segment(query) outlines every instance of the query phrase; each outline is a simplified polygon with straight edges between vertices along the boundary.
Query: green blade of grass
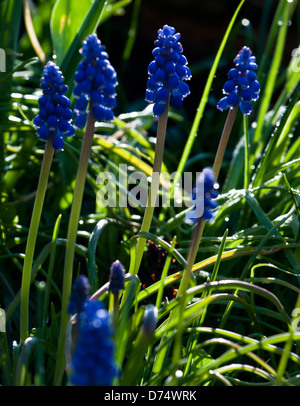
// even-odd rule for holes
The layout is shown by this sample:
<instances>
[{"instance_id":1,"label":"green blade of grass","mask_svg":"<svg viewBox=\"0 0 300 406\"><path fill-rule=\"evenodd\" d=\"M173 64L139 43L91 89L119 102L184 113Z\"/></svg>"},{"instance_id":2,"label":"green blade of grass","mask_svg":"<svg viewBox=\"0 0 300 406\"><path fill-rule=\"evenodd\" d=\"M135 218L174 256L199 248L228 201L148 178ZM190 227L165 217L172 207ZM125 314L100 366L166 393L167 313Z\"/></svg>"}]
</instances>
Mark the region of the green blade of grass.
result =
<instances>
[{"instance_id":1,"label":"green blade of grass","mask_svg":"<svg viewBox=\"0 0 300 406\"><path fill-rule=\"evenodd\" d=\"M278 16L278 19L282 18L277 40L271 66L268 75L265 87L263 90L263 96L260 103L260 107L257 120L257 124L253 138L253 146L252 148L253 154L250 155L250 165L253 164L255 159L261 151L265 142L265 138L263 129L264 127L265 117L268 111L278 75L279 70L283 54L285 43L291 9L292 3L284 1L285 5L283 11L283 15Z\"/></svg>"},{"instance_id":2,"label":"green blade of grass","mask_svg":"<svg viewBox=\"0 0 300 406\"><path fill-rule=\"evenodd\" d=\"M53 8L50 23L51 36L56 57L56 62L59 67L61 64L84 19L93 3L92 0L57 0Z\"/></svg>"},{"instance_id":3,"label":"green blade of grass","mask_svg":"<svg viewBox=\"0 0 300 406\"><path fill-rule=\"evenodd\" d=\"M200 381L207 379L209 376L209 370L212 369L213 370L223 364L228 363L232 360L239 356L258 350L266 349L267 350L271 349L271 350L275 351L275 345L277 344L286 342L289 338L290 334L288 333L283 333L276 335L272 336L261 339L258 343L254 343L248 344L240 348L238 352L233 349L223 354L214 361L194 372L193 376L187 377L184 383L187 385L196 378ZM300 340L300 334L295 332L294 338L295 342Z\"/></svg>"},{"instance_id":4,"label":"green blade of grass","mask_svg":"<svg viewBox=\"0 0 300 406\"><path fill-rule=\"evenodd\" d=\"M53 248L53 243L49 242L41 251L36 259L32 268L31 280L30 284L34 281L37 274L41 269L42 265L46 260L49 255L50 255ZM21 291L19 290L12 301L11 301L6 310L7 319L9 319L19 304ZM81 245L76 244L76 250L77 254L85 258L87 257L87 249ZM56 241L57 246L66 246L66 239L58 238Z\"/></svg>"},{"instance_id":5,"label":"green blade of grass","mask_svg":"<svg viewBox=\"0 0 300 406\"><path fill-rule=\"evenodd\" d=\"M135 275L131 273L131 278L128 283L129 285L123 294L127 297L123 300L124 305L120 308L119 315L119 323L117 327L116 340L116 350L115 359L117 364L121 369L126 353L126 349L130 335L131 331L131 322L130 324L131 309L136 301L136 296L140 288L140 282L139 278Z\"/></svg>"},{"instance_id":6,"label":"green blade of grass","mask_svg":"<svg viewBox=\"0 0 300 406\"><path fill-rule=\"evenodd\" d=\"M295 121L299 117L300 111L299 102L297 103L299 97L300 91L300 86L298 85L282 117L279 126L275 130L271 138L266 147L262 158L258 165L257 169L252 179L253 187L256 187L262 183L264 179L264 176L270 166L274 160L274 164L279 161L281 161L282 153L282 148L279 148L279 142L287 142L288 136L290 132L292 126Z\"/></svg>"},{"instance_id":7,"label":"green blade of grass","mask_svg":"<svg viewBox=\"0 0 300 406\"><path fill-rule=\"evenodd\" d=\"M39 60L38 57L32 57L19 64L13 69L0 79L0 83L1 85L7 80L16 72L20 71L27 65L35 63Z\"/></svg>"},{"instance_id":8,"label":"green blade of grass","mask_svg":"<svg viewBox=\"0 0 300 406\"><path fill-rule=\"evenodd\" d=\"M48 313L49 305L50 293L52 284L53 270L55 265L55 261L57 242L60 226L62 215L59 215L54 226L52 238L52 245L50 255L49 265L48 269L47 278L46 289L44 297L44 307L43 312L44 310L43 319L44 326L45 328L48 318Z\"/></svg>"}]
</instances>

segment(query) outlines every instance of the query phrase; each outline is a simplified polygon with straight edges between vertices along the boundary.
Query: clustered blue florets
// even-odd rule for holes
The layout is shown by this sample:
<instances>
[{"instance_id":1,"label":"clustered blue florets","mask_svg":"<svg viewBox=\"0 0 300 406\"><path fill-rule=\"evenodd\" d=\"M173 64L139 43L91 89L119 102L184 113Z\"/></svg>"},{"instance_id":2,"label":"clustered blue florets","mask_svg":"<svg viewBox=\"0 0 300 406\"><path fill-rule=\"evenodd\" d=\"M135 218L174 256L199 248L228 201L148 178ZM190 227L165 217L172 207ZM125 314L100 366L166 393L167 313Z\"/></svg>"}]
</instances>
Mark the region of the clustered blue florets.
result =
<instances>
[{"instance_id":1,"label":"clustered blue florets","mask_svg":"<svg viewBox=\"0 0 300 406\"><path fill-rule=\"evenodd\" d=\"M73 116L72 110L70 108L70 99L63 94L68 90L67 85L63 84L64 78L58 66L53 62L49 61L45 66L43 72L43 76L41 79L41 88L43 91L43 95L38 99L39 109L39 113L34 120L34 124L37 128L37 134L42 140L47 141L53 133L52 144L54 149L59 150L64 150L64 145L63 136L71 137L75 134L75 130L71 124L71 120Z\"/></svg>"},{"instance_id":2,"label":"clustered blue florets","mask_svg":"<svg viewBox=\"0 0 300 406\"><path fill-rule=\"evenodd\" d=\"M164 113L165 106L171 94L171 104L177 108L181 108L184 99L190 92L189 86L183 81L191 79L191 72L187 65L187 59L182 54L183 49L181 43L179 42L180 34L175 32L174 28L164 24L163 28L158 30L158 38L155 42L155 47L152 53L154 57L154 61L149 64L148 71L149 76L145 98L147 102L154 103L153 108L153 112L154 116L159 117Z\"/></svg>"},{"instance_id":3,"label":"clustered blue florets","mask_svg":"<svg viewBox=\"0 0 300 406\"><path fill-rule=\"evenodd\" d=\"M117 79L117 74L108 59L108 55L105 51L105 47L101 43L96 34L91 34L83 42L82 48L80 51L84 59L79 63L77 72L75 74L75 82L77 83L74 89L74 95L77 99L75 106L74 112L76 116L74 123L76 127L81 129L85 126L87 117L87 107L90 101L92 108L93 114L97 121L112 121L114 117L113 110L116 105L116 93L115 88L118 84Z\"/></svg>"},{"instance_id":4,"label":"clustered blue florets","mask_svg":"<svg viewBox=\"0 0 300 406\"><path fill-rule=\"evenodd\" d=\"M89 298L90 292L90 284L88 278L84 275L79 275L76 279L73 285L69 303L68 310L69 314L72 315L76 313L80 313L83 309L84 306L86 302Z\"/></svg>"},{"instance_id":5,"label":"clustered blue florets","mask_svg":"<svg viewBox=\"0 0 300 406\"><path fill-rule=\"evenodd\" d=\"M218 190L219 187L217 183L213 170L210 168L205 168L201 174L197 178L195 187L192 194L192 199L195 203L193 209L188 212L185 219L186 223L191 224L195 223L201 218L207 221L213 220L214 215L213 211L217 206L217 202L212 199L216 199L219 193Z\"/></svg>"},{"instance_id":6,"label":"clustered blue florets","mask_svg":"<svg viewBox=\"0 0 300 406\"><path fill-rule=\"evenodd\" d=\"M118 260L117 260L112 263L110 270L109 283L109 290L113 293L118 293L120 289L124 289L124 267L120 261Z\"/></svg>"},{"instance_id":7,"label":"clustered blue florets","mask_svg":"<svg viewBox=\"0 0 300 406\"><path fill-rule=\"evenodd\" d=\"M71 363L71 384L78 386L111 386L116 373L116 367L114 361L114 344L112 338L112 329L108 312L103 306L100 301L87 301L84 308L79 321L78 337Z\"/></svg>"},{"instance_id":8,"label":"clustered blue florets","mask_svg":"<svg viewBox=\"0 0 300 406\"><path fill-rule=\"evenodd\" d=\"M255 59L249 47L244 46L234 60L235 68L229 70L228 75L228 81L224 84L223 91L227 96L221 99L216 107L222 111L237 106L238 104L242 113L248 115L253 111L253 106L251 101L255 101L259 98L260 86L259 82L256 80L258 75L254 72L257 68L257 64L255 63Z\"/></svg>"}]
</instances>

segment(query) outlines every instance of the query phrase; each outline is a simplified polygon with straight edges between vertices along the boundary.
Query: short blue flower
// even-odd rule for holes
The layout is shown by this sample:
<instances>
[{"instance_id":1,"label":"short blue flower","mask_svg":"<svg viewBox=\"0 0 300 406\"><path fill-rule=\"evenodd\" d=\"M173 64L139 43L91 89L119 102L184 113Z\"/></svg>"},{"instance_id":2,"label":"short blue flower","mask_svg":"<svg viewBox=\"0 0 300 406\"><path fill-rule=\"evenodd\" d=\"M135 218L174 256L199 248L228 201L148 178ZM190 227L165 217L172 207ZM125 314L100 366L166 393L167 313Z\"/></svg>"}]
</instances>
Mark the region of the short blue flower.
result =
<instances>
[{"instance_id":1,"label":"short blue flower","mask_svg":"<svg viewBox=\"0 0 300 406\"><path fill-rule=\"evenodd\" d=\"M146 336L152 337L154 333L157 326L158 314L158 310L154 305L150 305L145 309L144 313L143 326L142 324L143 331Z\"/></svg>"},{"instance_id":2,"label":"short blue flower","mask_svg":"<svg viewBox=\"0 0 300 406\"><path fill-rule=\"evenodd\" d=\"M116 106L116 97L117 75L114 69L111 65L108 59L108 55L105 51L105 47L101 43L96 34L90 34L83 42L80 52L83 57L82 61L79 63L77 71L75 74L75 81L76 85L73 92L77 99L74 111L76 117L74 121L76 127L81 129L85 126L87 118L87 109L89 102L92 108L93 114L97 121L112 121L114 118L113 110Z\"/></svg>"},{"instance_id":3,"label":"short blue flower","mask_svg":"<svg viewBox=\"0 0 300 406\"><path fill-rule=\"evenodd\" d=\"M216 180L213 170L210 168L205 168L196 180L196 185L193 191L192 195L192 199L194 203L193 209L189 211L186 215L185 220L186 223L191 225L194 224L201 218L207 221L213 220L214 216L213 210L217 207L217 203L213 200L219 195L218 189L219 187Z\"/></svg>"},{"instance_id":4,"label":"short blue flower","mask_svg":"<svg viewBox=\"0 0 300 406\"><path fill-rule=\"evenodd\" d=\"M243 114L248 115L253 111L252 101L256 101L259 97L260 87L255 71L257 68L257 64L255 63L255 59L249 47L244 46L234 60L235 68L230 69L228 73L228 81L224 83L223 92L227 95L219 101L217 108L222 111L236 106L239 104L240 109Z\"/></svg>"},{"instance_id":5,"label":"short blue flower","mask_svg":"<svg viewBox=\"0 0 300 406\"><path fill-rule=\"evenodd\" d=\"M118 260L117 260L112 263L110 270L109 283L109 290L113 293L118 293L120 289L124 289L124 267L120 261Z\"/></svg>"},{"instance_id":6,"label":"short blue flower","mask_svg":"<svg viewBox=\"0 0 300 406\"><path fill-rule=\"evenodd\" d=\"M79 320L78 336L71 362L71 376L70 381L73 386L111 386L116 373L116 367L114 359L114 343L112 337L112 329L108 311L105 309L100 301L87 301L84 307Z\"/></svg>"},{"instance_id":7,"label":"short blue flower","mask_svg":"<svg viewBox=\"0 0 300 406\"><path fill-rule=\"evenodd\" d=\"M88 278L84 275L79 275L76 279L73 285L69 303L68 310L69 314L72 315L76 313L80 313L83 309L84 306L89 298L90 292L90 286Z\"/></svg>"},{"instance_id":8,"label":"short blue flower","mask_svg":"<svg viewBox=\"0 0 300 406\"><path fill-rule=\"evenodd\" d=\"M63 94L68 90L67 86L63 84L64 78L58 66L53 62L49 61L45 66L43 72L43 76L41 79L41 87L43 91L43 95L38 99L39 109L39 113L34 120L34 124L37 128L37 134L42 140L47 141L53 134L52 142L53 148L57 150L64 150L64 142L63 137L71 137L76 133L71 123L73 115L72 111L70 108L70 100Z\"/></svg>"},{"instance_id":9,"label":"short blue flower","mask_svg":"<svg viewBox=\"0 0 300 406\"><path fill-rule=\"evenodd\" d=\"M145 96L146 101L150 103L154 103L153 108L153 112L154 116L159 117L163 114L167 102L171 95L171 103L175 108L182 108L183 99L191 93L188 85L183 81L191 79L191 72L187 65L187 60L182 54L183 49L181 43L177 41L180 39L180 34L175 32L175 28L164 24L163 28L158 30L158 38L155 42L155 47L153 51L154 60L148 66L148 76L147 88Z\"/></svg>"}]
</instances>

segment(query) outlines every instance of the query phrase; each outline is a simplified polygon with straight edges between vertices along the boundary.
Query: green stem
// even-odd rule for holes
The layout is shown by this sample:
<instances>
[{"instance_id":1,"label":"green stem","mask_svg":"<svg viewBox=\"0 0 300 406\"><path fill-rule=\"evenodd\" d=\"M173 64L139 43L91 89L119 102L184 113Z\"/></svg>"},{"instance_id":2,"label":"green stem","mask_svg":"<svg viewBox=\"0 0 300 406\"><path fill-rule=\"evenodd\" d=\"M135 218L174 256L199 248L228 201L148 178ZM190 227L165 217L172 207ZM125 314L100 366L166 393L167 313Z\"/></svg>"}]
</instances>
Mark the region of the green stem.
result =
<instances>
[{"instance_id":1,"label":"green stem","mask_svg":"<svg viewBox=\"0 0 300 406\"><path fill-rule=\"evenodd\" d=\"M166 132L168 115L169 103L167 103L164 112L158 121L157 133L157 137L155 149L155 155L154 159L152 175L152 179L148 196L147 206L146 206L142 224L140 232L148 232L151 224L154 210L159 187L159 178L161 171L162 164ZM139 238L137 243L136 252L136 256L134 272L136 274L138 273L142 258L146 241L145 238Z\"/></svg>"},{"instance_id":2,"label":"green stem","mask_svg":"<svg viewBox=\"0 0 300 406\"><path fill-rule=\"evenodd\" d=\"M231 132L235 119L238 108L238 105L229 110L227 117L220 140L213 167L213 171L217 180L220 170L224 155Z\"/></svg>"},{"instance_id":3,"label":"green stem","mask_svg":"<svg viewBox=\"0 0 300 406\"><path fill-rule=\"evenodd\" d=\"M244 189L247 190L249 186L250 169L249 160L249 148L250 148L249 144L249 140L248 121L248 116L244 115L243 116L244 131L245 139L245 152L244 157L245 161L244 174Z\"/></svg>"},{"instance_id":4,"label":"green stem","mask_svg":"<svg viewBox=\"0 0 300 406\"><path fill-rule=\"evenodd\" d=\"M73 272L73 265L77 233L80 214L88 167L89 158L94 134L95 119L91 109L90 109L82 145L78 168L77 172L76 183L74 192L72 206L69 221L65 259L63 282L61 321L60 334L58 346L58 351L54 382L55 385L60 385L62 380L65 368L65 358L64 354L65 348L66 332L69 319L67 310L71 291Z\"/></svg>"},{"instance_id":5,"label":"green stem","mask_svg":"<svg viewBox=\"0 0 300 406\"><path fill-rule=\"evenodd\" d=\"M20 334L21 344L25 341L28 336L29 326L28 328L29 320L29 298L31 278L31 273L34 253L39 225L46 191L47 187L50 169L53 157L54 150L52 146L52 136L46 143L45 151L41 168L36 194L29 230L26 247L22 278L21 290L20 309Z\"/></svg>"},{"instance_id":6,"label":"green stem","mask_svg":"<svg viewBox=\"0 0 300 406\"><path fill-rule=\"evenodd\" d=\"M48 270L47 274L46 287L44 298L43 319L43 327L45 328L46 327L48 319L48 311L49 305L50 293L52 286L52 279L53 271L55 264L56 247L59 229L60 224L62 215L60 214L57 219L54 227L51 244L52 244L50 255ZM45 333L46 333L46 329L45 329Z\"/></svg>"},{"instance_id":7,"label":"green stem","mask_svg":"<svg viewBox=\"0 0 300 406\"><path fill-rule=\"evenodd\" d=\"M117 293L113 293L113 320L115 333L116 333L118 324L119 312L119 292L115 292Z\"/></svg>"},{"instance_id":8,"label":"green stem","mask_svg":"<svg viewBox=\"0 0 300 406\"><path fill-rule=\"evenodd\" d=\"M179 362L181 353L181 345L183 330L183 316L184 310L186 306L186 292L189 287L189 285L192 275L192 270L196 257L201 238L203 233L205 222L201 217L196 225L196 227L194 231L190 249L188 254L187 265L182 277L178 292L178 296L182 295L180 296L179 310L179 317L177 331L175 338L174 348L173 353L172 364L175 365Z\"/></svg>"},{"instance_id":9,"label":"green stem","mask_svg":"<svg viewBox=\"0 0 300 406\"><path fill-rule=\"evenodd\" d=\"M183 314L186 304L186 292L189 286L190 281L192 278L192 270L196 257L200 241L203 233L205 222L202 218L200 218L194 230L191 244L185 269L179 287L177 296L179 299L179 310L176 308L170 312L167 324L172 323L179 312L179 319L176 323L177 327L172 358L172 364L176 365L180 358L181 352L181 343L183 331ZM169 347L165 345L156 357L153 368L153 373L159 373L163 367L164 362ZM174 375L172 382L175 386L177 378ZM165 338L166 340L171 333L167 333Z\"/></svg>"},{"instance_id":10,"label":"green stem","mask_svg":"<svg viewBox=\"0 0 300 406\"><path fill-rule=\"evenodd\" d=\"M192 276L192 270L196 257L198 249L205 225L205 221L201 218L200 218L194 231L187 261L187 265L178 291L178 295L182 294L180 299L179 316L177 334L176 334L172 361L174 366L180 360L181 348L181 343L183 331L183 313L186 306L186 292L189 286L189 283ZM219 174L224 155L235 119L238 108L237 106L229 110L220 140L215 159L213 167L213 171L217 180Z\"/></svg>"},{"instance_id":11,"label":"green stem","mask_svg":"<svg viewBox=\"0 0 300 406\"><path fill-rule=\"evenodd\" d=\"M190 370L193 360L193 355L192 350L197 346L198 339L200 332L190 335L188 345L187 347L189 355L187 363L184 372L184 376L187 376ZM219 268L227 237L228 233L228 229L224 233L222 241L213 270L209 279L209 282L213 282L216 280ZM203 311L202 315L195 320L195 326L203 326L206 315L207 309L207 305ZM202 292L201 299L202 300L211 295L212 291L211 290L206 292L206 291Z\"/></svg>"}]
</instances>

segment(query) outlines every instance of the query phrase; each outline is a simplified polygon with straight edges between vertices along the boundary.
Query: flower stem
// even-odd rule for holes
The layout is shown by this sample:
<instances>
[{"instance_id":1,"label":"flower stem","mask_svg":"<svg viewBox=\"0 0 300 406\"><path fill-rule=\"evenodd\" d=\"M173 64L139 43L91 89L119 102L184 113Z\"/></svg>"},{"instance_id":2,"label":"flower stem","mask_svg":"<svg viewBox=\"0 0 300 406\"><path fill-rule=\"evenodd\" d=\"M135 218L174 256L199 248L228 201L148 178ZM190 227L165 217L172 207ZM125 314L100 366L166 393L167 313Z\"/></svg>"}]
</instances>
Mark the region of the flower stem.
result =
<instances>
[{"instance_id":1,"label":"flower stem","mask_svg":"<svg viewBox=\"0 0 300 406\"><path fill-rule=\"evenodd\" d=\"M49 177L50 169L53 157L54 150L52 146L52 137L50 137L46 144L45 151L42 163L36 194L29 230L25 252L25 256L22 277L20 307L20 337L21 343L24 343L28 336L29 330L28 323L29 325L29 298L31 279L31 274L33 259L37 236L42 210Z\"/></svg>"},{"instance_id":2,"label":"flower stem","mask_svg":"<svg viewBox=\"0 0 300 406\"><path fill-rule=\"evenodd\" d=\"M227 117L220 140L213 167L213 171L215 175L216 179L218 178L225 151L226 149L229 138L235 119L238 108L238 105L229 110Z\"/></svg>"},{"instance_id":3,"label":"flower stem","mask_svg":"<svg viewBox=\"0 0 300 406\"><path fill-rule=\"evenodd\" d=\"M155 149L155 155L154 159L152 175L152 179L149 192L148 197L147 205L145 211L141 228L140 232L148 232L150 228L159 188L159 179L161 171L166 132L169 106L169 101L166 104L164 113L161 116L158 121L157 133L157 137ZM142 258L146 241L145 238L139 238L137 243L136 252L136 257L135 262L134 273L137 274L138 273Z\"/></svg>"},{"instance_id":4,"label":"flower stem","mask_svg":"<svg viewBox=\"0 0 300 406\"><path fill-rule=\"evenodd\" d=\"M192 275L192 268L195 261L198 249L205 226L205 221L201 217L196 225L193 235L186 266L178 292L179 297L181 294L179 305L179 316L177 334L176 332L172 361L173 365L176 365L180 359L181 351L181 345L183 330L183 316L184 310L187 304L186 301L186 292L189 287L189 285ZM238 108L238 105L229 110L227 117L221 136L216 155L213 166L213 170L216 179L218 178L224 155L235 119Z\"/></svg>"},{"instance_id":5,"label":"flower stem","mask_svg":"<svg viewBox=\"0 0 300 406\"><path fill-rule=\"evenodd\" d=\"M183 313L186 306L186 292L189 287L189 285L192 275L192 268L194 264L196 257L201 238L203 233L205 222L201 217L195 227L188 256L187 262L178 291L178 297L180 297L179 308L179 316L177 332L175 338L174 348L173 353L172 364L176 365L180 359L181 351L181 343L183 331Z\"/></svg>"},{"instance_id":6,"label":"flower stem","mask_svg":"<svg viewBox=\"0 0 300 406\"><path fill-rule=\"evenodd\" d=\"M243 116L244 131L245 139L245 151L244 158L245 162L244 173L244 189L247 190L249 186L250 169L249 164L249 140L248 121L248 116L244 115Z\"/></svg>"},{"instance_id":7,"label":"flower stem","mask_svg":"<svg viewBox=\"0 0 300 406\"><path fill-rule=\"evenodd\" d=\"M80 214L88 167L88 163L94 134L95 119L91 109L90 110L88 116L85 133L83 139L79 162L73 199L69 221L65 259L63 281L62 301L61 320L60 334L58 346L58 351L54 382L55 385L60 385L62 380L65 368L65 358L64 354L65 348L66 332L69 319L67 310L71 291L73 272L73 265L77 233Z\"/></svg>"},{"instance_id":8,"label":"flower stem","mask_svg":"<svg viewBox=\"0 0 300 406\"><path fill-rule=\"evenodd\" d=\"M118 323L119 311L119 292L114 292L113 295L113 322L115 333L117 330Z\"/></svg>"}]
</instances>

